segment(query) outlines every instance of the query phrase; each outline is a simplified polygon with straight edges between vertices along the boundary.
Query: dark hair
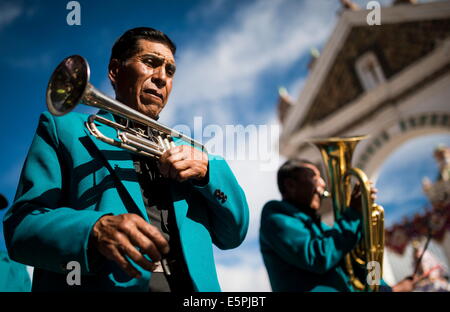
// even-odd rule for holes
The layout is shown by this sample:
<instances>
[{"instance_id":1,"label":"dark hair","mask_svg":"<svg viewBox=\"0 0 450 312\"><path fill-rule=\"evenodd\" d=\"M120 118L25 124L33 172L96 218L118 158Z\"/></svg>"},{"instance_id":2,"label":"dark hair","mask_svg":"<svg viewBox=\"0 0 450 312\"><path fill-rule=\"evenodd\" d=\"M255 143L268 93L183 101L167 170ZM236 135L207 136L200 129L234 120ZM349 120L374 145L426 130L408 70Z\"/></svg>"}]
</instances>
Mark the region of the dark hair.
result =
<instances>
[{"instance_id":1,"label":"dark hair","mask_svg":"<svg viewBox=\"0 0 450 312\"><path fill-rule=\"evenodd\" d=\"M307 169L311 170L303 165L308 164L313 165L317 167L317 165L310 161L305 159L290 159L285 162L279 169L277 175L277 182L280 193L283 195L285 194L284 181L289 178L294 178L294 174L299 171L303 169Z\"/></svg>"},{"instance_id":2,"label":"dark hair","mask_svg":"<svg viewBox=\"0 0 450 312\"><path fill-rule=\"evenodd\" d=\"M137 44L138 40L143 39L150 41L157 42L161 43L167 46L171 51L174 56L177 49L175 45L167 35L160 31L149 27L138 27L126 31L113 45L110 60L115 58L122 62L133 56L140 51Z\"/></svg>"}]
</instances>

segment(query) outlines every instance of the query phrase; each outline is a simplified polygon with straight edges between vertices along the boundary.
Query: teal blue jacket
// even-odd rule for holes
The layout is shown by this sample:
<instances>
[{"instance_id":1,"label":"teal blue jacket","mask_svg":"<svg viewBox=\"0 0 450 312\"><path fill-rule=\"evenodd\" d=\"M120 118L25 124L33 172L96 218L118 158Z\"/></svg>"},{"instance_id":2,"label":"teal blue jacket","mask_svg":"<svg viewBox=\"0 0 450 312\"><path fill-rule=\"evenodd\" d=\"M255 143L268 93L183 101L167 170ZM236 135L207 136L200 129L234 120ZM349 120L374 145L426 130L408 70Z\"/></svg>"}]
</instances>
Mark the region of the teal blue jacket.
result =
<instances>
[{"instance_id":1,"label":"teal blue jacket","mask_svg":"<svg viewBox=\"0 0 450 312\"><path fill-rule=\"evenodd\" d=\"M8 255L5 251L0 251L0 292L29 292L31 289L31 281L25 265L16 262L11 260Z\"/></svg>"},{"instance_id":2,"label":"teal blue jacket","mask_svg":"<svg viewBox=\"0 0 450 312\"><path fill-rule=\"evenodd\" d=\"M330 227L323 223L315 223L312 217L285 201L270 201L264 206L261 217L260 236L260 247L273 291L296 292L302 292L317 291L321 292L336 291L354 291L341 265L344 255L354 248L360 238L360 214L353 209L349 209Z\"/></svg>"},{"instance_id":3,"label":"teal blue jacket","mask_svg":"<svg viewBox=\"0 0 450 312\"><path fill-rule=\"evenodd\" d=\"M140 187L135 171L131 153L103 142L92 136L84 125L88 115L73 113L57 118L46 112L41 115L37 130L24 165L14 203L3 219L6 245L12 259L35 267L33 279L33 290L86 290L121 291L147 291L150 273L138 267L142 274L141 279L131 279L114 263L103 258L100 263L92 264L88 245L91 230L98 219L105 215L117 215L127 213L136 213L149 222L142 198ZM226 162L220 157L209 155L209 183L199 187L189 181L181 183L171 181L171 194L184 257L196 291L220 291L213 256L212 243L221 249L235 248L243 241L247 231L249 214L245 195ZM81 286L68 286L66 282L67 274L67 262L76 261L81 265ZM116 130L104 125L98 125L99 130L107 136L116 137ZM113 120L113 115L100 111L103 117ZM217 190L227 196L227 201L217 196ZM116 176L121 189L126 191L119 192Z\"/></svg>"}]
</instances>

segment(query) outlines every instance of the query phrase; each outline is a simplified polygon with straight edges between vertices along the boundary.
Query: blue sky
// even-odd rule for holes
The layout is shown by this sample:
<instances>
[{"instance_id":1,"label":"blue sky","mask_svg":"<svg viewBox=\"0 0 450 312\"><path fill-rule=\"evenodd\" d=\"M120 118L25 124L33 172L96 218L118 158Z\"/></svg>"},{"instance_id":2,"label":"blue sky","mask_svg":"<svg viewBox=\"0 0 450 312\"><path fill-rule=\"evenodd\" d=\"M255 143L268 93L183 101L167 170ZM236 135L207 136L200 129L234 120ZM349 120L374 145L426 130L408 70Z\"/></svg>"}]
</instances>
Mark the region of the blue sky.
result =
<instances>
[{"instance_id":1,"label":"blue sky","mask_svg":"<svg viewBox=\"0 0 450 312\"><path fill-rule=\"evenodd\" d=\"M76 54L84 56L90 63L92 84L109 95L113 95L106 73L111 46L116 38L129 28L140 26L154 27L167 33L177 45L177 72L171 97L167 106L161 115L161 122L171 126L181 123L191 125L195 116L203 116L203 124L276 124L277 87L285 85L294 98L298 95L306 76L310 48L323 46L336 23L339 4L337 0L226 0L105 1L81 1L81 26L67 26L66 21L66 1L0 1L0 82L1 151L0 156L0 191L12 202L20 171L36 127L39 114L46 110L44 94L48 80L55 66L66 56ZM251 222L247 239L241 247L232 251L215 251L221 285L226 290L270 290L259 252L257 238L260 210L267 200L280 197L276 188L275 171L259 172L258 162L232 161L231 166L247 195L251 212ZM421 147L421 153L409 159L408 166L403 160L406 152L400 150L391 156L383 168L378 183L381 192L407 186L405 181L420 181L423 175L435 176L433 159L424 149L430 150L437 141L450 143L448 137L415 142L414 148ZM402 190L400 194L413 193L418 195L405 204L398 198L380 196L389 214L400 215L421 206L423 198L416 185ZM0 238L0 249L4 248L3 238ZM363 6L368 1L356 1ZM398 181L392 177L404 177ZM390 0L380 1L389 4Z\"/></svg>"}]
</instances>

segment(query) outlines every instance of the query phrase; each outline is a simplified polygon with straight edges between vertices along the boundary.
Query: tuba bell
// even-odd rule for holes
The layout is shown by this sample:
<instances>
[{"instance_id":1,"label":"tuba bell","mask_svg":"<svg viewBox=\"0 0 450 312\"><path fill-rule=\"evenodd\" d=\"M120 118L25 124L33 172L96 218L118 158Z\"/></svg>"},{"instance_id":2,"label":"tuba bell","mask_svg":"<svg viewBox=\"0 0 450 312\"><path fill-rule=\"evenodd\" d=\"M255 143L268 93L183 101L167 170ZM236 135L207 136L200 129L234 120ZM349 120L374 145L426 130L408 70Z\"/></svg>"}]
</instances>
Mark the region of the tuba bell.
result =
<instances>
[{"instance_id":1,"label":"tuba bell","mask_svg":"<svg viewBox=\"0 0 450 312\"><path fill-rule=\"evenodd\" d=\"M374 203L370 195L370 184L367 176L361 169L352 167L351 162L354 150L357 144L367 136L355 136L353 137L336 137L320 139L315 139L308 141L318 148L322 156L327 173L329 190L327 193L331 196L334 215L335 219L339 218L344 211L349 207L352 192L351 177L355 177L360 182L362 206L362 236L361 240L355 248L345 256L344 261L345 270L349 277L351 284L356 290L363 291L379 291L379 280L382 276L382 269L384 246L384 210L381 206ZM370 270L375 268L379 270L378 281L368 283L370 279L368 276Z\"/></svg>"},{"instance_id":2,"label":"tuba bell","mask_svg":"<svg viewBox=\"0 0 450 312\"><path fill-rule=\"evenodd\" d=\"M175 146L173 138L178 138L188 143L192 146L205 150L203 145L179 132L164 125L149 117L102 93L89 83L90 69L87 61L79 55L74 55L66 58L55 69L49 81L46 93L46 101L48 109L54 116L61 116L71 112L79 103L107 111L126 120L128 125L130 121L150 128L152 132L147 134L97 115L90 115L86 123L86 127L94 137L106 143L149 157L158 158L167 150ZM98 129L95 122L112 127L117 130L117 138L107 137Z\"/></svg>"}]
</instances>

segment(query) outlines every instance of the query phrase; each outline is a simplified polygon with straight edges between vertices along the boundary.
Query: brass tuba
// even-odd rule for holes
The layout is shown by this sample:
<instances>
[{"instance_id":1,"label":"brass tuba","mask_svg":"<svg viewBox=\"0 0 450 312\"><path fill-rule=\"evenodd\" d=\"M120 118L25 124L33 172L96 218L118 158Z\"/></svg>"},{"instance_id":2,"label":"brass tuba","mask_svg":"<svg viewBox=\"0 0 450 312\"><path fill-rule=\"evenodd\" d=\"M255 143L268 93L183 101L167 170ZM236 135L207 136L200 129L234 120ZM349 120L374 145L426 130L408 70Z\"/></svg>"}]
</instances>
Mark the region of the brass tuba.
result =
<instances>
[{"instance_id":1,"label":"brass tuba","mask_svg":"<svg viewBox=\"0 0 450 312\"><path fill-rule=\"evenodd\" d=\"M359 181L361 190L362 210L362 239L354 249L345 256L344 263L346 271L354 288L361 291L379 291L379 282L372 282L368 283L368 270L374 268L372 265L376 264L379 271L378 276L381 280L384 246L384 210L381 206L374 203L370 196L370 186L368 178L362 170L351 166L351 162L354 150L359 142L367 136L343 137L336 137L321 139L315 139L308 141L318 148L322 156L327 173L333 208L335 219L339 218L343 211L349 207L352 192L350 179L353 176ZM364 272L363 277L355 272Z\"/></svg>"},{"instance_id":2,"label":"brass tuba","mask_svg":"<svg viewBox=\"0 0 450 312\"><path fill-rule=\"evenodd\" d=\"M126 149L138 154L154 158L158 158L167 150L175 146L172 138L178 138L188 143L205 151L205 147L200 143L175 130L170 128L114 99L111 98L102 93L89 83L90 69L86 60L77 54L66 58L60 63L54 71L49 81L46 93L46 100L48 109L54 116L61 116L70 112L80 103L107 111L113 114L120 116L126 120L128 125L129 121L149 127L152 131L149 135L129 127L96 115L90 115L86 124L86 126L92 135L103 142ZM117 130L117 139L108 137L102 134L97 127L95 122L107 125Z\"/></svg>"}]
</instances>

